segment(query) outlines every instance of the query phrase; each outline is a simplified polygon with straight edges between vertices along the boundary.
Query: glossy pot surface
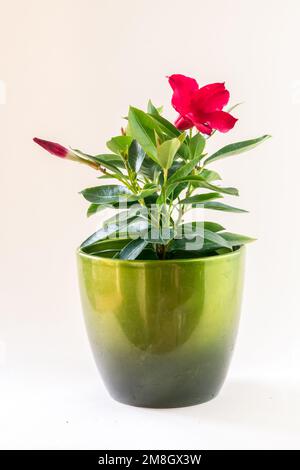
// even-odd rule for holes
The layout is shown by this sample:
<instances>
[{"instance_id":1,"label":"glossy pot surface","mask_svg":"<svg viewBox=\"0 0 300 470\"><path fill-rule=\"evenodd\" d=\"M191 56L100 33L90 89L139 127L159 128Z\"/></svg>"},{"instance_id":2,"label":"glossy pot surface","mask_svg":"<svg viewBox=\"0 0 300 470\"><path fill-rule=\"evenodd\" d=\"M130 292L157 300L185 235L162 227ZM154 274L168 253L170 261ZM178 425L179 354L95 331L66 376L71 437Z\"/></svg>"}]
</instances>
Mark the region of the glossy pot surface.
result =
<instances>
[{"instance_id":1,"label":"glossy pot surface","mask_svg":"<svg viewBox=\"0 0 300 470\"><path fill-rule=\"evenodd\" d=\"M239 321L243 282L245 247L228 254L196 259L157 261L127 261L97 257L78 251L79 279L83 310L89 339L99 371L107 388L114 399L130 405L157 408L186 406L204 402L216 396L224 381L234 346Z\"/></svg>"}]
</instances>

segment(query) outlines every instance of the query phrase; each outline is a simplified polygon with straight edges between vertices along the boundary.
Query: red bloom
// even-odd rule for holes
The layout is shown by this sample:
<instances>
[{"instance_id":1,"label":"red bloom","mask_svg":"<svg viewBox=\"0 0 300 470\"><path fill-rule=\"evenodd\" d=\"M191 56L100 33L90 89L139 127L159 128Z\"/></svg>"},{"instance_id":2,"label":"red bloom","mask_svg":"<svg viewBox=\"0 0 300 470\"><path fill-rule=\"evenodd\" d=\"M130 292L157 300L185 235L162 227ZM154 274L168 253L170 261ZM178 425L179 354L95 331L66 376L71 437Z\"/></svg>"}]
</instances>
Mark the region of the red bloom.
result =
<instances>
[{"instance_id":1,"label":"red bloom","mask_svg":"<svg viewBox=\"0 0 300 470\"><path fill-rule=\"evenodd\" d=\"M38 138L34 137L33 141L42 147L50 153L61 158L66 158L70 153L68 149L57 143L56 143Z\"/></svg>"},{"instance_id":2,"label":"red bloom","mask_svg":"<svg viewBox=\"0 0 300 470\"><path fill-rule=\"evenodd\" d=\"M185 130L194 126L202 133L210 135L214 129L222 132L226 132L233 128L237 120L233 116L226 112L222 111L224 106L228 103L230 95L226 89L224 83L217 83L206 85L200 89L195 79L178 74L169 77L169 82L173 90L172 103L173 107L180 114L175 122L176 127L181 130Z\"/></svg>"}]
</instances>

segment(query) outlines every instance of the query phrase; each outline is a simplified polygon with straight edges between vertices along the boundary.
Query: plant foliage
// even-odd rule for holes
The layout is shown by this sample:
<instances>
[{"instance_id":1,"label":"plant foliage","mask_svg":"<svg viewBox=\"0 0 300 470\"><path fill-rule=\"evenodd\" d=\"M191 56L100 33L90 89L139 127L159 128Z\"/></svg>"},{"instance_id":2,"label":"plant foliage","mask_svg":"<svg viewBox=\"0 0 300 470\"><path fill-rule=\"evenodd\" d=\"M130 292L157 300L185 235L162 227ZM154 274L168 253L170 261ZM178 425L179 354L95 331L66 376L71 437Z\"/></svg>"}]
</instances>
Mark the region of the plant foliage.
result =
<instances>
[{"instance_id":1,"label":"plant foliage","mask_svg":"<svg viewBox=\"0 0 300 470\"><path fill-rule=\"evenodd\" d=\"M186 258L217 255L232 251L244 244L253 241L253 238L228 232L221 226L214 222L194 220L188 223L183 222L190 209L199 208L236 213L248 212L220 201L225 195L238 196L238 189L215 183L221 179L218 173L210 169L210 164L217 160L237 155L253 148L266 140L270 136L266 135L258 138L227 145L211 155L207 155L206 150L207 137L198 132L193 135L192 131L180 132L174 125L161 115L161 110L155 107L150 100L147 112L133 107L129 108L126 130L122 129L122 135L113 137L106 145L112 153L90 156L78 151L82 159L89 159L98 164L105 177L117 181L113 184L106 184L84 189L81 193L85 199L91 203L88 209L89 216L109 207L116 211L116 216L103 222L103 227L82 243L82 249L94 255L117 258L125 260L144 259L167 259Z\"/></svg>"}]
</instances>

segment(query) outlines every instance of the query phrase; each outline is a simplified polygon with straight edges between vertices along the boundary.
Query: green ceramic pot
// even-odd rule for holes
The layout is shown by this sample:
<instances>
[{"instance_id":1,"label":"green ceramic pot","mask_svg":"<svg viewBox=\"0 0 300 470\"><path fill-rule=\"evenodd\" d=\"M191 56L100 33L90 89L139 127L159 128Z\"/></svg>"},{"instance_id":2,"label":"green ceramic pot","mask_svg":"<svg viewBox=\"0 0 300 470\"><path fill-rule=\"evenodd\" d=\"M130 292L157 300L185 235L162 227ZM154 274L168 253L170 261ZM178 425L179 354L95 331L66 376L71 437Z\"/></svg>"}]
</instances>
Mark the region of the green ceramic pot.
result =
<instances>
[{"instance_id":1,"label":"green ceramic pot","mask_svg":"<svg viewBox=\"0 0 300 470\"><path fill-rule=\"evenodd\" d=\"M87 331L98 368L111 396L118 401L135 406L161 408L187 406L205 402L216 396L224 381L234 346L239 321L243 282L245 248L241 248L229 254L196 259L156 261L129 261L101 258L78 251L78 261L81 296Z\"/></svg>"}]
</instances>

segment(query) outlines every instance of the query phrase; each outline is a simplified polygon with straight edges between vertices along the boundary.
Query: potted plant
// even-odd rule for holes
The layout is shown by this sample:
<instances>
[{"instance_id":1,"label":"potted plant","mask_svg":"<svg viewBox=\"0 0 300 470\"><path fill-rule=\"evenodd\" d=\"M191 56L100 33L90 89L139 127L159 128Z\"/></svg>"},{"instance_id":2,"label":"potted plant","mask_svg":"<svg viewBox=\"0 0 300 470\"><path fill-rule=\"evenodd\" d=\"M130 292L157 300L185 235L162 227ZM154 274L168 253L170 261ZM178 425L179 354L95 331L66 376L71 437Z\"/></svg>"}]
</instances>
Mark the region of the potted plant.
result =
<instances>
[{"instance_id":1,"label":"potted plant","mask_svg":"<svg viewBox=\"0 0 300 470\"><path fill-rule=\"evenodd\" d=\"M244 245L254 239L242 235L228 232L218 223L198 217L195 208L240 213L247 211L221 202L225 195L238 196L238 189L221 185L219 174L211 168L213 162L249 150L267 139L269 135L228 145L213 153L209 153L207 142L216 131L226 132L233 128L237 120L230 113L233 107L223 111L229 100L229 93L222 82L199 87L197 80L176 73L168 78L173 91L172 105L179 114L174 125L162 115L162 110L149 101L147 112L130 106L122 133L107 142L109 152L93 156L74 149L67 149L59 144L35 138L36 142L54 155L88 165L99 173L100 184L83 190L81 194L90 204L86 215L91 216L109 208L114 211L98 230L83 242L77 252L82 303L88 334L95 358L103 379L112 397L126 404L148 407L177 407L202 403L216 396L224 380L234 345L239 320L243 281L245 250Z\"/></svg>"}]
</instances>

